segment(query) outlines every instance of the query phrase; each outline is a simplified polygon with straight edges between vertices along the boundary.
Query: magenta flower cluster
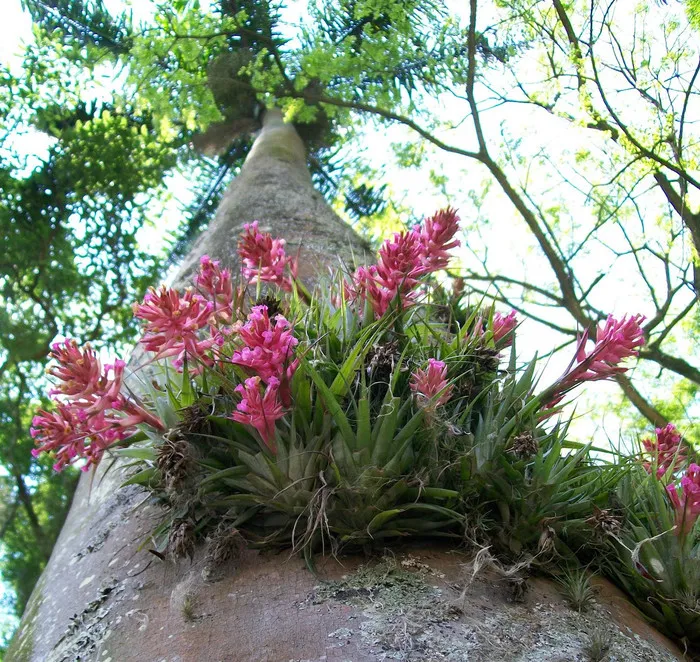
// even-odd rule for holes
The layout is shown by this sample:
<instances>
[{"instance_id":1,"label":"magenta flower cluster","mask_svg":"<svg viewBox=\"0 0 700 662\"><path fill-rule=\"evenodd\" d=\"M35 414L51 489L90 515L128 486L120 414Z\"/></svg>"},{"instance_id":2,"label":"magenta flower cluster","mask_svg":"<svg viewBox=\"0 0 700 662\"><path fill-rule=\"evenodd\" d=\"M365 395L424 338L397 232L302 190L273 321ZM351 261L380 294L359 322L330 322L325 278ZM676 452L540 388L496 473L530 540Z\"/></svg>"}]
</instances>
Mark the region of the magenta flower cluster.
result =
<instances>
[{"instance_id":1,"label":"magenta flower cluster","mask_svg":"<svg viewBox=\"0 0 700 662\"><path fill-rule=\"evenodd\" d=\"M199 364L211 366L218 360L225 360L217 350L232 335L239 344L229 361L242 367L253 376L235 390L243 397L231 418L255 427L268 447L274 452L274 421L283 415L283 408L291 404L289 382L298 364L292 353L298 341L293 335L290 323L281 314L270 320L266 306L255 306L244 323L231 324L234 316L233 305L234 292L230 272L221 268L219 262L203 256L195 280L198 292L190 289L182 296L175 290L162 287L159 292L153 290L147 294L143 303L134 307L135 317L146 320L145 335L140 342L158 358L176 356L175 365L181 367L186 358L194 359ZM239 244L243 274L248 281L257 279L274 283L284 289L291 289L291 282L286 274L288 268L294 274L295 264L284 253L284 242L259 231L256 222L245 226L245 232Z\"/></svg>"},{"instance_id":2,"label":"magenta flower cluster","mask_svg":"<svg viewBox=\"0 0 700 662\"><path fill-rule=\"evenodd\" d=\"M248 369L259 376L266 384L272 376L278 379L290 378L298 365L298 360L293 360L293 348L298 344L298 340L293 335L290 323L281 315L277 315L273 319L269 318L267 305L260 305L252 308L246 323L238 328L238 335L245 345L233 353L232 362Z\"/></svg>"},{"instance_id":3,"label":"magenta flower cluster","mask_svg":"<svg viewBox=\"0 0 700 662\"><path fill-rule=\"evenodd\" d=\"M240 385L235 389L243 398L232 415L233 420L251 425L257 429L261 437L272 452L276 451L274 443L274 422L285 414L283 408L291 406L291 396L289 383L299 363L294 357L293 351L299 340L294 337L291 325L281 314L270 319L267 306L263 305L253 307L245 324L238 327L238 336L244 345L234 352L231 361L254 375L245 381L245 385ZM265 385L264 394L260 391Z\"/></svg>"},{"instance_id":4,"label":"magenta flower cluster","mask_svg":"<svg viewBox=\"0 0 700 662\"><path fill-rule=\"evenodd\" d=\"M158 291L151 287L141 304L133 304L134 317L145 321L144 334L140 341L146 350L155 354L156 359L177 356L176 361L181 364L186 358L202 358L215 343L215 338L211 337L201 340L201 330L207 328L215 308L215 304L188 288L182 296L178 291L163 285Z\"/></svg>"},{"instance_id":5,"label":"magenta flower cluster","mask_svg":"<svg viewBox=\"0 0 700 662\"><path fill-rule=\"evenodd\" d=\"M280 380L272 376L265 387L259 375L246 379L244 384L236 386L235 392L243 397L236 410L231 414L231 418L236 421L253 426L259 433L263 441L272 453L276 453L276 445L274 441L275 431L275 421L285 414L279 396Z\"/></svg>"},{"instance_id":6,"label":"magenta flower cluster","mask_svg":"<svg viewBox=\"0 0 700 662\"><path fill-rule=\"evenodd\" d=\"M203 256L192 287L181 293L169 287L151 288L142 302L133 305L134 316L145 322L141 345L154 355L152 360L170 358L180 370L189 359L189 374L199 374L205 365L211 367L226 360L220 351L227 339L235 334L238 345L229 360L253 375L235 390L243 397L231 418L254 426L274 453L274 423L291 403L289 380L299 364L292 354L298 341L293 335L290 323L281 314L270 320L266 306L254 306L245 324L234 323L234 290L230 271L221 267L219 262ZM61 395L53 412L41 411L34 417L31 432L37 443L33 453L52 452L56 454L56 471L81 458L87 459L87 467L98 463L105 449L133 434L136 424L146 423L156 429L164 429L161 421L121 392L125 363L119 360L103 368L91 347L80 349L74 339L53 345L51 356L58 363L48 371L59 383L50 395ZM284 255L283 242L260 233L254 223L247 227L241 245L244 275L275 283L285 289L291 289L291 283L283 271L295 272L294 262Z\"/></svg>"},{"instance_id":7,"label":"magenta flower cluster","mask_svg":"<svg viewBox=\"0 0 700 662\"><path fill-rule=\"evenodd\" d=\"M219 261L211 260L207 254L200 259L200 268L195 278L195 285L210 301L215 324L220 323L231 324L233 315L232 305L233 299L233 287L230 269L221 269Z\"/></svg>"},{"instance_id":8,"label":"magenta flower cluster","mask_svg":"<svg viewBox=\"0 0 700 662\"><path fill-rule=\"evenodd\" d=\"M252 223L244 225L244 233L238 243L238 251L242 264L242 275L249 283L262 282L271 282L286 291L292 291L292 278L296 278L297 272L297 260L286 255L284 239L272 238L271 234L260 232L257 220Z\"/></svg>"},{"instance_id":9,"label":"magenta flower cluster","mask_svg":"<svg viewBox=\"0 0 700 662\"><path fill-rule=\"evenodd\" d=\"M94 350L89 346L80 349L74 339L52 344L50 357L57 362L46 371L57 380L57 386L50 391L50 396L57 396L54 411L40 410L33 419L30 433L38 446L31 451L35 457L43 452L55 453L56 461L53 467L58 471L82 458L87 460L83 470L99 462L106 448L132 434L138 424L145 423L157 429L164 429L161 421L132 399L125 397L121 392L125 365L124 361L118 360L103 367Z\"/></svg>"},{"instance_id":10,"label":"magenta flower cluster","mask_svg":"<svg viewBox=\"0 0 700 662\"><path fill-rule=\"evenodd\" d=\"M449 400L454 386L448 385L447 376L447 368L445 363L436 359L430 358L426 370L418 369L413 372L409 386L416 396L418 400L425 408L433 410L437 407L446 404Z\"/></svg>"},{"instance_id":11,"label":"magenta flower cluster","mask_svg":"<svg viewBox=\"0 0 700 662\"><path fill-rule=\"evenodd\" d=\"M675 426L669 423L664 428L655 428L655 439L643 439L641 443L646 453L651 459L642 463L643 468L658 479L676 474L687 461L687 449L679 432ZM700 466L692 462L686 469L680 480L680 486L673 481L665 487L675 513L676 534L683 537L690 531L700 516Z\"/></svg>"},{"instance_id":12,"label":"magenta flower cluster","mask_svg":"<svg viewBox=\"0 0 700 662\"><path fill-rule=\"evenodd\" d=\"M563 375L547 393L549 397L545 406L551 408L558 404L570 390L584 382L607 379L628 370L618 364L625 358L638 355L639 349L645 342L643 330L641 324L645 318L641 314L630 317L624 316L620 321L609 315L604 325L598 328L594 348L589 352L585 351L588 340L588 329L583 333L578 340L574 357Z\"/></svg>"},{"instance_id":13,"label":"magenta flower cluster","mask_svg":"<svg viewBox=\"0 0 700 662\"><path fill-rule=\"evenodd\" d=\"M396 299L400 308L405 308L414 303L417 295L416 289L420 277L446 267L449 261L449 250L459 245L459 241L453 238L458 230L459 219L454 209L447 208L426 219L423 224L410 230L394 234L393 238L385 240L380 249L377 263L368 267L359 267L352 276L351 282L346 282L344 288L345 297L350 301L369 302L377 318L381 317Z\"/></svg>"},{"instance_id":14,"label":"magenta flower cluster","mask_svg":"<svg viewBox=\"0 0 700 662\"><path fill-rule=\"evenodd\" d=\"M680 494L678 487L674 484L668 485L666 488L676 513L677 534L682 535L690 531L700 516L700 465L693 463L690 464L680 482Z\"/></svg>"},{"instance_id":15,"label":"magenta flower cluster","mask_svg":"<svg viewBox=\"0 0 700 662\"><path fill-rule=\"evenodd\" d=\"M180 370L186 360L190 361L190 370L194 373L201 371L201 364L212 366L216 348L221 346L231 331L229 327L233 316L233 289L230 270L221 268L219 261L214 261L205 255L200 259L200 268L194 279L197 290L189 288L181 295L177 290L163 286L158 290L150 288L142 303L133 305L134 317L145 321L144 334L140 341L146 350L154 354L154 360L175 356L173 363Z\"/></svg>"},{"instance_id":16,"label":"magenta flower cluster","mask_svg":"<svg viewBox=\"0 0 700 662\"><path fill-rule=\"evenodd\" d=\"M643 439L641 443L647 453L651 456L651 460L642 464L648 473L656 472L656 477L660 478L670 469L678 467L684 463L686 459L685 449L682 444L681 436L674 424L669 424L662 428L655 428L655 439Z\"/></svg>"},{"instance_id":17,"label":"magenta flower cluster","mask_svg":"<svg viewBox=\"0 0 700 662\"><path fill-rule=\"evenodd\" d=\"M515 310L511 310L511 312L506 315L496 311L493 316L493 337L494 343L498 343L505 338L504 346L510 346L513 342L513 332L518 323Z\"/></svg>"}]
</instances>

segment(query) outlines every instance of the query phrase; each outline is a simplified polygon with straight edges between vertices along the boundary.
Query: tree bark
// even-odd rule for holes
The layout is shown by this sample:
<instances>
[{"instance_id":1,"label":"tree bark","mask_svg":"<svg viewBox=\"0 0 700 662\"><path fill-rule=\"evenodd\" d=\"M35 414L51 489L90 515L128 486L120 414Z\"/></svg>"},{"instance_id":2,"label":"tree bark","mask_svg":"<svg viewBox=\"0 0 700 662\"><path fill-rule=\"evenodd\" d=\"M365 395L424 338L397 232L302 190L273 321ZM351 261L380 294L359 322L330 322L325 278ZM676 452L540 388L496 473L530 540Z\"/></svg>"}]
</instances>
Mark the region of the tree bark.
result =
<instances>
[{"instance_id":1,"label":"tree bark","mask_svg":"<svg viewBox=\"0 0 700 662\"><path fill-rule=\"evenodd\" d=\"M233 181L223 199L212 224L201 236L183 262L177 281L178 284L188 284L191 276L198 266L199 258L205 254L221 259L223 263L236 268L237 262L237 242L245 224L258 219L260 229L287 240L287 254L295 255L299 252L299 276L304 280L312 279L323 264L337 264L338 257L347 261L362 257L369 246L340 219L313 187L306 163L306 149L292 125L283 123L280 111L273 110L266 113L263 130L256 140L241 172Z\"/></svg>"},{"instance_id":2,"label":"tree bark","mask_svg":"<svg viewBox=\"0 0 700 662\"><path fill-rule=\"evenodd\" d=\"M124 479L123 469L100 467L95 476L83 475L69 514L46 569L34 591L21 624L6 658L7 662L72 662L79 660L106 662L245 662L421 660L467 660L476 650L480 660L553 660L549 653L556 649L562 659L574 659L585 634L601 627L595 619L582 620L556 597L547 582L537 584L523 606L508 606L509 584L488 575L467 584L461 564L467 560L434 545L402 551L402 558L386 561L363 585L352 584L358 559L326 560L320 566L325 576L339 579L345 572L350 577L335 584L318 586L318 579L306 570L301 560L286 554L246 552L215 581L204 575L201 549L191 561L167 562L148 552L148 536L163 514L139 487L119 488ZM292 127L284 124L276 111L265 118L264 127L238 177L231 184L212 223L185 260L176 283L186 283L204 253L235 266L236 244L244 223L259 220L261 228L288 240L289 253L299 250L300 276L309 279L322 264L361 255L366 246L336 215L313 188L305 162L304 146ZM678 651L633 614L622 597L606 601L605 628L613 628L621 660L681 660ZM623 622L649 642L639 642L624 634L614 623ZM543 645L538 643L542 630L561 640ZM541 602L560 606L534 613Z\"/></svg>"}]
</instances>

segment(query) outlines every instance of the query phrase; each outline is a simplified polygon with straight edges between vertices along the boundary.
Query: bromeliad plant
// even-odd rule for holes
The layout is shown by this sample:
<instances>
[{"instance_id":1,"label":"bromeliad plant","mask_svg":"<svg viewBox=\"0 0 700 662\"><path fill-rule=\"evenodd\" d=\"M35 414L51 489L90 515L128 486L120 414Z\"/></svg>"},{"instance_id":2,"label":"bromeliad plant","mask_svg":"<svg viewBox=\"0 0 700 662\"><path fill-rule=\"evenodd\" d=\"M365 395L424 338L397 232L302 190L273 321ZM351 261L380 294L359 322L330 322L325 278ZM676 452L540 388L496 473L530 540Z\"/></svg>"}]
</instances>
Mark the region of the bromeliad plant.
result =
<instances>
[{"instance_id":1,"label":"bromeliad plant","mask_svg":"<svg viewBox=\"0 0 700 662\"><path fill-rule=\"evenodd\" d=\"M565 373L550 387L538 391L535 361L518 367L515 351L516 316L484 305L465 306L461 282L448 297L432 275L449 264L449 251L457 246L458 216L449 208L384 242L374 264L336 275L311 292L296 277L296 261L286 254L284 243L248 224L238 246L243 276L238 285L220 263L203 256L193 287L182 293L164 286L148 292L133 314L145 324L141 343L149 358L131 371L127 388L124 361L103 367L94 351L69 339L53 346L56 409L36 415L32 429L38 452L55 453L57 469L79 462L84 470L97 465L106 453L133 459L138 471L125 483L144 485L164 504L164 522L154 534L159 552L190 553L197 538L209 538L211 558L224 559L235 544L289 547L309 554L318 549L366 546L412 535L485 540L507 557L572 555L566 541L591 530L590 518L606 507L621 473L620 466L595 460L590 446L568 440L568 422L558 420L566 395L585 381L606 379L626 369L619 364L642 346L641 316L605 321L591 347L585 331ZM655 466L676 466L660 455Z\"/></svg>"},{"instance_id":2,"label":"bromeliad plant","mask_svg":"<svg viewBox=\"0 0 700 662\"><path fill-rule=\"evenodd\" d=\"M700 465L688 461L689 451L675 426L670 425L656 429L655 438L642 440L645 458L634 464L619 483L616 496L624 516L608 533L606 540L610 554L602 555L602 568L628 592L642 612L663 632L681 642L696 654L700 653Z\"/></svg>"}]
</instances>

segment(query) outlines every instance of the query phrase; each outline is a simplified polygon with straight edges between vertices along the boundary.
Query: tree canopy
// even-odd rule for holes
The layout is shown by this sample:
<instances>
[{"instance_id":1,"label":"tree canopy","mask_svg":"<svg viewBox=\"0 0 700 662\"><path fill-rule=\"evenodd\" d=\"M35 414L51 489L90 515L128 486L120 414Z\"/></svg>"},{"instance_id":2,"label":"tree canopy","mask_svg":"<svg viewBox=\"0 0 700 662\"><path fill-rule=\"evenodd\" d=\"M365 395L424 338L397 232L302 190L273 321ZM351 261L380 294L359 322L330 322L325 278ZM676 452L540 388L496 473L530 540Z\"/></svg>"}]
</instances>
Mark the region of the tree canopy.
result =
<instances>
[{"instance_id":1,"label":"tree canopy","mask_svg":"<svg viewBox=\"0 0 700 662\"><path fill-rule=\"evenodd\" d=\"M224 189L249 150L263 107L279 107L306 141L314 181L330 202L366 232L395 225L399 209L416 218L430 209L401 188L403 175L472 221L461 262L451 275L465 279L477 296L487 292L528 319L533 328L556 333L563 347L603 320L610 306L645 314L647 341L634 374L617 377L624 398L616 409L641 427L676 422L687 440L696 441L700 369L696 339L700 330L700 174L697 162L700 60L697 3L547 2L470 0L468 7L437 0L316 0L307 4L224 0L208 3L192 0L140 3L137 12L98 0L23 0L34 29L19 66L0 69L0 231L5 248L0 263L0 463L0 488L6 497L0 519L4 549L3 576L15 589L20 613L60 527L76 476L54 474L48 462L31 459L30 412L45 398L43 372L48 344L57 337L75 337L99 346L134 338L129 305L178 258L210 218ZM154 249L148 237L155 237L173 196L184 199L176 231Z\"/></svg>"}]
</instances>

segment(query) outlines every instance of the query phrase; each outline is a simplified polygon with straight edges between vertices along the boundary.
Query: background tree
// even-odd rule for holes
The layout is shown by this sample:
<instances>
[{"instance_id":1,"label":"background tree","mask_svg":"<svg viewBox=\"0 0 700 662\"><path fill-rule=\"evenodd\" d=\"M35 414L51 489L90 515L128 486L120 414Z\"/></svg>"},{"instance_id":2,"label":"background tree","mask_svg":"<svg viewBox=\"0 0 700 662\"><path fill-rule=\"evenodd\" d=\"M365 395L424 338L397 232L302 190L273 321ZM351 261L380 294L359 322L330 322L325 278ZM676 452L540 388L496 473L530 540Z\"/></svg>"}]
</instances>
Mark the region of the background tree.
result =
<instances>
[{"instance_id":1,"label":"background tree","mask_svg":"<svg viewBox=\"0 0 700 662\"><path fill-rule=\"evenodd\" d=\"M85 68L69 58L55 59L58 43L38 32L36 44L24 59L24 77L3 70L1 91L0 234L4 248L0 262L0 329L0 460L5 470L1 480L7 499L2 521L3 577L16 590L15 608L21 613L39 573L47 561L66 512L77 476L71 472L58 477L49 463L31 460L32 441L27 432L35 404L44 400L46 384L42 376L47 346L56 336L80 336L95 342L127 340L133 333L127 307L135 295L159 272L153 255L137 246L137 232L155 210L151 205L158 194L163 175L177 163L173 146L157 141L150 122L125 110L115 111L110 102L80 100L88 84ZM33 154L28 144L39 145L43 153Z\"/></svg>"}]
</instances>

